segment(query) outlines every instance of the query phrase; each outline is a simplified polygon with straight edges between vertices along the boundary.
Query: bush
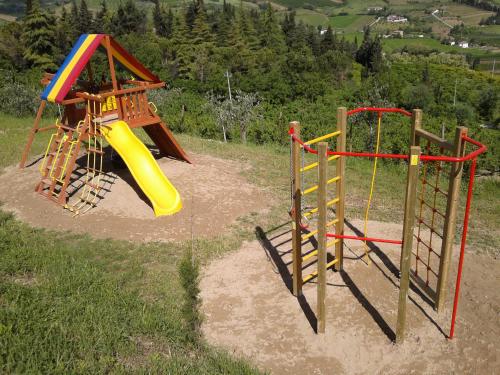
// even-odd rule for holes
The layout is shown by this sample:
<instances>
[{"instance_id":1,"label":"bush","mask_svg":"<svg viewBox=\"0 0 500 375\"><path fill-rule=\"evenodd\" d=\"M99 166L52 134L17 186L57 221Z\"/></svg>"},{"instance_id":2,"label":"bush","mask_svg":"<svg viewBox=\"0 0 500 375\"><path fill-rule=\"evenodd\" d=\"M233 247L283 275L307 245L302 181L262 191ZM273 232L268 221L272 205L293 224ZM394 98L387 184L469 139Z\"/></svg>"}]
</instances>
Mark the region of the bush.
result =
<instances>
[{"instance_id":1,"label":"bush","mask_svg":"<svg viewBox=\"0 0 500 375\"><path fill-rule=\"evenodd\" d=\"M38 91L32 87L23 84L18 82L8 82L0 87L0 111L9 114L17 116L24 116L35 115L39 106Z\"/></svg>"}]
</instances>

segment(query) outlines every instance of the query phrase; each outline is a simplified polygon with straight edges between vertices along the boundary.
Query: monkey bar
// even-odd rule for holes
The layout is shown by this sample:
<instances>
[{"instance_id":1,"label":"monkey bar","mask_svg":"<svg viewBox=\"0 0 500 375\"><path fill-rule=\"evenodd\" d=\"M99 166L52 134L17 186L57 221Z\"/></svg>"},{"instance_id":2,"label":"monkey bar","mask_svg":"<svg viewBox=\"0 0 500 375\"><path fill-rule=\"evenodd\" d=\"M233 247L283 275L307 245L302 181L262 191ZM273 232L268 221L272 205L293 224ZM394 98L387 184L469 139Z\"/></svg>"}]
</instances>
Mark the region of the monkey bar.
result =
<instances>
[{"instance_id":1,"label":"monkey bar","mask_svg":"<svg viewBox=\"0 0 500 375\"><path fill-rule=\"evenodd\" d=\"M300 126L298 122L290 123L289 133L291 142L291 197L293 272L293 293L298 296L302 293L302 285L313 278L318 277L318 332L325 332L325 318L326 270L334 265L337 272L343 268L343 244L345 239L402 245L400 269L400 289L396 341L403 341L406 322L406 307L410 276L432 299L438 312L442 311L445 298L445 287L449 271L452 245L456 223L457 201L464 162L472 161L460 249L460 254L449 338L454 336L461 278L477 157L486 151L486 146L468 136L466 128L458 127L454 142L449 142L421 128L422 110L415 110L411 113L403 109L395 108L362 107L348 111L344 107L337 110L337 130L305 142L300 137ZM369 204L365 215L365 231L364 236L344 235L345 157L362 157L404 160L408 162L408 171L402 239L388 239L366 236L366 226ZM347 117L362 112L374 112L378 114L379 124L377 131L377 152L349 152L345 151ZM384 113L393 113L412 118L412 125L409 154L391 154L378 152L381 118ZM302 174L313 169L318 171L318 183L305 189L302 185ZM302 197L317 191L317 206L302 212ZM309 240L312 236L317 236L318 248L302 256L302 241ZM317 270L302 278L302 263L317 257ZM300 162L304 152L318 156L318 160L305 166ZM336 171L334 177L327 179L327 163L336 159ZM336 247L334 260L326 264L326 249L334 243ZM336 181L336 194L334 198L327 199L327 186ZM310 220L313 215L317 217L317 228L312 230L302 220ZM335 205L335 219L327 220L328 208ZM336 150L329 150L327 141L334 138L336 142ZM447 187L440 186L442 176L447 176ZM478 148L466 154L465 150L468 144ZM424 148L425 154L421 155L421 140L427 141ZM433 236L440 237L441 244L432 243ZM439 207L440 199L444 199L445 211ZM326 230L335 224L335 232L331 233ZM423 238L425 232L430 232L428 241ZM422 177L419 177L419 166L422 165ZM413 269L411 261L413 256L416 261ZM439 270L432 268L439 261ZM429 192L432 196L430 202L426 196ZM417 185L421 187L417 198ZM436 282L429 281L432 274ZM325 238L335 238L327 243ZM417 248L413 251L414 238ZM375 168L372 180L372 191L375 173Z\"/></svg>"}]
</instances>

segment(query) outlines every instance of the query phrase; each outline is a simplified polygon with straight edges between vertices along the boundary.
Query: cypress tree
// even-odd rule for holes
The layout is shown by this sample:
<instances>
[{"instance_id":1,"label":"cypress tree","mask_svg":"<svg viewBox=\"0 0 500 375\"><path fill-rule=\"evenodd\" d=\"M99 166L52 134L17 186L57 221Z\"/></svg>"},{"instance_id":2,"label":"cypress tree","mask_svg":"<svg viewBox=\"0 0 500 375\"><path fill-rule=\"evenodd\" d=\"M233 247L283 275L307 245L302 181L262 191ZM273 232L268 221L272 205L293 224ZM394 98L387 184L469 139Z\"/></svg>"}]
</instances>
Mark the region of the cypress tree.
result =
<instances>
[{"instance_id":1,"label":"cypress tree","mask_svg":"<svg viewBox=\"0 0 500 375\"><path fill-rule=\"evenodd\" d=\"M124 4L120 3L116 13L113 15L112 20L115 30L116 35L124 35L133 32L140 33L144 33L146 30L146 15L143 10L138 9L133 0L127 0Z\"/></svg>"},{"instance_id":2,"label":"cypress tree","mask_svg":"<svg viewBox=\"0 0 500 375\"><path fill-rule=\"evenodd\" d=\"M89 10L87 4L85 0L81 0L80 4L80 8L78 14L78 18L77 27L79 34L83 34L90 33L93 31L93 16L91 12Z\"/></svg>"},{"instance_id":3,"label":"cypress tree","mask_svg":"<svg viewBox=\"0 0 500 375\"><path fill-rule=\"evenodd\" d=\"M30 66L37 67L44 69L55 69L54 57L55 49L55 34L54 27L55 21L53 16L41 9L39 0L34 0L32 4L32 8L30 12L23 21L23 27L22 40L25 46L23 57Z\"/></svg>"},{"instance_id":4,"label":"cypress tree","mask_svg":"<svg viewBox=\"0 0 500 375\"><path fill-rule=\"evenodd\" d=\"M192 31L193 41L194 44L200 44L210 42L212 42L212 36L206 18L206 13L202 1L199 1L198 4L195 18Z\"/></svg>"},{"instance_id":5,"label":"cypress tree","mask_svg":"<svg viewBox=\"0 0 500 375\"><path fill-rule=\"evenodd\" d=\"M109 33L110 29L110 15L108 11L107 4L105 0L101 1L101 7L99 11L97 13L94 22L94 31L97 33Z\"/></svg>"},{"instance_id":6,"label":"cypress tree","mask_svg":"<svg viewBox=\"0 0 500 375\"><path fill-rule=\"evenodd\" d=\"M285 50L284 45L283 35L275 18L275 14L272 7L269 2L263 17L263 21L261 31L261 45L272 49L277 53L281 53Z\"/></svg>"},{"instance_id":7,"label":"cypress tree","mask_svg":"<svg viewBox=\"0 0 500 375\"><path fill-rule=\"evenodd\" d=\"M168 38L172 36L174 23L174 16L171 8L169 8L165 19L165 27L166 37Z\"/></svg>"},{"instance_id":8,"label":"cypress tree","mask_svg":"<svg viewBox=\"0 0 500 375\"><path fill-rule=\"evenodd\" d=\"M175 61L174 67L175 71L173 74L181 78L189 78L192 67L193 54L193 47L189 40L189 28L185 21L185 17L182 15L176 18L171 40L170 39L173 53L173 57Z\"/></svg>"},{"instance_id":9,"label":"cypress tree","mask_svg":"<svg viewBox=\"0 0 500 375\"><path fill-rule=\"evenodd\" d=\"M31 0L26 0L26 5L25 14L26 16L30 13L33 8L33 1Z\"/></svg>"},{"instance_id":10,"label":"cypress tree","mask_svg":"<svg viewBox=\"0 0 500 375\"><path fill-rule=\"evenodd\" d=\"M71 39L73 26L70 23L70 16L67 11L63 5L59 20L55 28L55 38L58 55L58 60L62 60L69 50L70 50L72 41Z\"/></svg>"},{"instance_id":11,"label":"cypress tree","mask_svg":"<svg viewBox=\"0 0 500 375\"><path fill-rule=\"evenodd\" d=\"M165 12L163 8L160 4L159 0L154 0L155 5L153 9L153 22L155 30L157 35L164 37L166 36L166 31L165 27L166 21L166 16Z\"/></svg>"}]
</instances>

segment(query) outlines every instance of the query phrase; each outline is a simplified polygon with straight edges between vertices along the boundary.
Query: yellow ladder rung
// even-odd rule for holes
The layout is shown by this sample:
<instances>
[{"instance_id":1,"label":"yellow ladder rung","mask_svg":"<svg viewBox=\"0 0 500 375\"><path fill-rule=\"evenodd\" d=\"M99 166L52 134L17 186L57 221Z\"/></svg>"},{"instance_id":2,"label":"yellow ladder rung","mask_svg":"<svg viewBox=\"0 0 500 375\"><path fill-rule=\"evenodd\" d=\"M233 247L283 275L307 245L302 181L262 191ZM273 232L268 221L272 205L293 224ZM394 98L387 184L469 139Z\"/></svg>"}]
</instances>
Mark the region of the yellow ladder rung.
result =
<instances>
[{"instance_id":1,"label":"yellow ladder rung","mask_svg":"<svg viewBox=\"0 0 500 375\"><path fill-rule=\"evenodd\" d=\"M301 238L303 241L313 236L318 233L318 229L315 230L310 232L304 235ZM338 221L338 219L334 219L333 221L327 222L326 227L328 227L332 225L337 223Z\"/></svg>"},{"instance_id":2,"label":"yellow ladder rung","mask_svg":"<svg viewBox=\"0 0 500 375\"><path fill-rule=\"evenodd\" d=\"M316 271L315 271L303 278L303 283L305 283L312 279L316 277L318 273L317 269ZM326 265L326 269L330 268L332 266L338 262L338 259L334 259L334 260L330 262Z\"/></svg>"},{"instance_id":3,"label":"yellow ladder rung","mask_svg":"<svg viewBox=\"0 0 500 375\"><path fill-rule=\"evenodd\" d=\"M305 195L315 191L318 189L319 185L315 185L307 189L302 192L302 195ZM332 178L327 181L327 185L334 182L338 181L340 178L340 176L337 176Z\"/></svg>"},{"instance_id":4,"label":"yellow ladder rung","mask_svg":"<svg viewBox=\"0 0 500 375\"><path fill-rule=\"evenodd\" d=\"M341 131L336 131L331 133L330 133L305 142L303 143L306 145L311 145L321 141L332 137L337 136L341 134Z\"/></svg>"},{"instance_id":5,"label":"yellow ladder rung","mask_svg":"<svg viewBox=\"0 0 500 375\"><path fill-rule=\"evenodd\" d=\"M331 241L327 242L326 247L327 248L329 248L331 246L335 245L335 244L340 242L341 240L337 238L338 239L335 239Z\"/></svg>"},{"instance_id":6,"label":"yellow ladder rung","mask_svg":"<svg viewBox=\"0 0 500 375\"><path fill-rule=\"evenodd\" d=\"M318 211L318 209L317 207L304 214L302 215L305 217L306 217L310 216ZM339 198L335 198L328 202L327 203L327 207L328 207L338 202L339 202Z\"/></svg>"},{"instance_id":7,"label":"yellow ladder rung","mask_svg":"<svg viewBox=\"0 0 500 375\"><path fill-rule=\"evenodd\" d=\"M318 162L314 162L314 163L308 165L302 168L300 168L300 172L304 172L314 168L318 166ZM327 160L329 161L337 159L341 156L339 155L331 155Z\"/></svg>"},{"instance_id":8,"label":"yellow ladder rung","mask_svg":"<svg viewBox=\"0 0 500 375\"><path fill-rule=\"evenodd\" d=\"M311 252L302 257L302 261L306 261L311 258L317 255L318 251L319 250L315 250Z\"/></svg>"},{"instance_id":9,"label":"yellow ladder rung","mask_svg":"<svg viewBox=\"0 0 500 375\"><path fill-rule=\"evenodd\" d=\"M311 252L302 257L302 261L304 262L313 257L317 255L318 251L319 250L315 250ZM327 248L339 242L341 240L339 239L335 239L335 240L327 242L326 247Z\"/></svg>"}]
</instances>

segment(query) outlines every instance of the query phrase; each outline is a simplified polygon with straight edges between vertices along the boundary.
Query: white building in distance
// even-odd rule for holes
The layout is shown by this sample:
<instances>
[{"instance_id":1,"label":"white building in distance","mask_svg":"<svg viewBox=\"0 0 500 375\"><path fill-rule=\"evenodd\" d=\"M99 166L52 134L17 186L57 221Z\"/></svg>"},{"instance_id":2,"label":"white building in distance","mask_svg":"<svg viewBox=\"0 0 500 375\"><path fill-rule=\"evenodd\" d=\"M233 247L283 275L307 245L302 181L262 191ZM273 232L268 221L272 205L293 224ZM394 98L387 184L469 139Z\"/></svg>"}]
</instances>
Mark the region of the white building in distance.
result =
<instances>
[{"instance_id":1,"label":"white building in distance","mask_svg":"<svg viewBox=\"0 0 500 375\"><path fill-rule=\"evenodd\" d=\"M400 16L396 15L391 15L387 16L387 22L394 23L404 23L408 22L408 19L405 17Z\"/></svg>"}]
</instances>

